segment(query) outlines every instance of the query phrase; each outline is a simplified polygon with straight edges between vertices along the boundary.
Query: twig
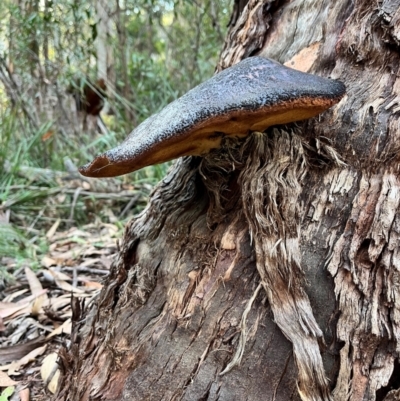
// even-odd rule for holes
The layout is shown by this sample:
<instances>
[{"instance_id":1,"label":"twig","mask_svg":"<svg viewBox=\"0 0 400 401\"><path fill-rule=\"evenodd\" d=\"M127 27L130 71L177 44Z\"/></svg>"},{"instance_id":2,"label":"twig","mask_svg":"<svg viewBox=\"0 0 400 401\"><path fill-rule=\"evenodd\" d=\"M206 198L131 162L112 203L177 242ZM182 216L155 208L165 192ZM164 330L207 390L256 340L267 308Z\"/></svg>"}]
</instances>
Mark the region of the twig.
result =
<instances>
[{"instance_id":1,"label":"twig","mask_svg":"<svg viewBox=\"0 0 400 401\"><path fill-rule=\"evenodd\" d=\"M118 193L94 192L81 190L78 194L87 197L92 197L97 199L116 200L131 200L134 195L138 196L139 199L141 195L146 195L140 191L122 191ZM76 189L71 188L71 189L61 187L55 188L50 188L30 186L17 185L13 186L5 187L0 187L0 190L17 190L22 189L40 192L44 192L39 196L44 196L55 195L59 193L76 194ZM10 199L6 201L0 205L0 211L8 208L15 204L19 203L22 200L18 198L19 199Z\"/></svg>"},{"instance_id":2,"label":"twig","mask_svg":"<svg viewBox=\"0 0 400 401\"><path fill-rule=\"evenodd\" d=\"M85 266L67 267L65 266L61 269L64 270L71 272L77 271L82 272L96 274L101 274L105 275L109 274L109 270L104 270L86 267Z\"/></svg>"},{"instance_id":3,"label":"twig","mask_svg":"<svg viewBox=\"0 0 400 401\"><path fill-rule=\"evenodd\" d=\"M120 214L119 217L119 219L122 219L125 215L128 211L129 212L133 205L139 200L140 196L140 194L139 194L135 196L131 198L131 199Z\"/></svg>"},{"instance_id":4,"label":"twig","mask_svg":"<svg viewBox=\"0 0 400 401\"><path fill-rule=\"evenodd\" d=\"M78 278L77 271L75 268L73 271L73 276L72 285L73 287L77 287L78 282Z\"/></svg>"},{"instance_id":5,"label":"twig","mask_svg":"<svg viewBox=\"0 0 400 401\"><path fill-rule=\"evenodd\" d=\"M74 191L73 200L71 205L71 209L69 219L72 220L73 220L75 207L78 199L79 197L80 192L81 194L82 189L83 188L79 187Z\"/></svg>"}]
</instances>

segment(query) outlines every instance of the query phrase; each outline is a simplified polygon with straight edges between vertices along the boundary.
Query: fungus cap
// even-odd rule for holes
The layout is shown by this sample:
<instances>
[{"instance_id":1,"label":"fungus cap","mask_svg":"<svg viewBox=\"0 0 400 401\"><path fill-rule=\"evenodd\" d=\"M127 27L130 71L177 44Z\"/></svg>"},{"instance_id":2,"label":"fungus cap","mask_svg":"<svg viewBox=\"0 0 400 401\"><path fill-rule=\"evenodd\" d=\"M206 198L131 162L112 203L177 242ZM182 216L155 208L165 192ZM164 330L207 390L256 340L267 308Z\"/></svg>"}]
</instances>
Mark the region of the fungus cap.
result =
<instances>
[{"instance_id":1,"label":"fungus cap","mask_svg":"<svg viewBox=\"0 0 400 401\"><path fill-rule=\"evenodd\" d=\"M301 72L284 66L275 61L259 57L250 57L221 72L191 90L142 123L118 146L98 156L91 162L78 169L82 175L93 177L110 177L126 174L150 165L168 161L185 155L203 155L211 149L219 147L224 135L245 136L251 131L263 131L271 125L284 124L313 117L337 103L345 93L345 86L341 82Z\"/></svg>"}]
</instances>

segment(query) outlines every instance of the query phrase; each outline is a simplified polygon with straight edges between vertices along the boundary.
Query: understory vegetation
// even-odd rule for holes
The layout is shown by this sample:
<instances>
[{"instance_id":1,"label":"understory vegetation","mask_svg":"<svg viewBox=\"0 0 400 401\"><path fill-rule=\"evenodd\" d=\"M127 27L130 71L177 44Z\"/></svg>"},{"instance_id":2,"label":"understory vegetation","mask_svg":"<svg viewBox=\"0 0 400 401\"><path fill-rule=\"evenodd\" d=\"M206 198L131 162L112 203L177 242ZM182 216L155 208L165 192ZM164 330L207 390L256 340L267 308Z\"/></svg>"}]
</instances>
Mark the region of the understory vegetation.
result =
<instances>
[{"instance_id":1,"label":"understory vegetation","mask_svg":"<svg viewBox=\"0 0 400 401\"><path fill-rule=\"evenodd\" d=\"M144 207L148 195L154 185L165 175L168 165L152 166L127 176L104 180L84 179L77 171L77 167L91 160L95 155L119 144L136 125L199 83L212 76L224 38L232 5L230 0L126 0L90 2L86 1L27 0L20 2L5 0L0 5L0 277L10 275L12 270L24 264L34 268L39 267L41 257L47 250L49 233L98 222L115 224L122 230L125 222ZM98 93L104 103L100 118L79 109L78 99L85 95L87 87L99 92L96 84L103 79L107 89Z\"/></svg>"}]
</instances>

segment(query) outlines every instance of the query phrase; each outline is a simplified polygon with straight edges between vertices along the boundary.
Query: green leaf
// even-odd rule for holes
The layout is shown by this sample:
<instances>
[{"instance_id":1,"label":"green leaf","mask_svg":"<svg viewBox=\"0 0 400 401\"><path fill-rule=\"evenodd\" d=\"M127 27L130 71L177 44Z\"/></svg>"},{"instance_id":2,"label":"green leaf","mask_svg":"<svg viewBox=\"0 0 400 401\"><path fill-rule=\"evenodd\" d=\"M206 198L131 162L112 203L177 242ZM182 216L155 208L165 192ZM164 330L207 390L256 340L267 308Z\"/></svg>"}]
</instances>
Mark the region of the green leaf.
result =
<instances>
[{"instance_id":1,"label":"green leaf","mask_svg":"<svg viewBox=\"0 0 400 401\"><path fill-rule=\"evenodd\" d=\"M14 393L15 388L14 386L10 386L10 387L5 388L0 396L0 401L8 401L10 396Z\"/></svg>"}]
</instances>

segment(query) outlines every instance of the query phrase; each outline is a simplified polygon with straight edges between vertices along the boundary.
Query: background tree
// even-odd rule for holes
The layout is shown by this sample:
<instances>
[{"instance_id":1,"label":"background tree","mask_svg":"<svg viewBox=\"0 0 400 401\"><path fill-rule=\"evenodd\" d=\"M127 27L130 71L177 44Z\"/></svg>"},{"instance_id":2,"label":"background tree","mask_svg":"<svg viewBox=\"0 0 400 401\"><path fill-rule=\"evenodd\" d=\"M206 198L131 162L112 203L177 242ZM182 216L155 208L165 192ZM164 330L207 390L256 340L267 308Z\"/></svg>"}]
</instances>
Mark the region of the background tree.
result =
<instances>
[{"instance_id":1,"label":"background tree","mask_svg":"<svg viewBox=\"0 0 400 401\"><path fill-rule=\"evenodd\" d=\"M229 19L230 0L193 2L179 0L75 1L33 1L8 0L0 2L0 164L0 213L6 213L8 225L0 225L0 255L11 255L38 267L48 246L45 234L58 221L60 230L97 221L111 222L113 215L126 218L130 210L137 212L144 208L144 201L154 184L164 176L168 165L147 168L130 177L100 182L77 181L76 167L92 159L94 155L117 144L141 121L213 73ZM107 100L101 116L106 127L100 132L93 132L93 124L83 125L82 113L77 113L76 98L81 101L86 89L100 78L105 80ZM139 200L109 198L98 199L98 194L111 191L119 193L127 189L137 191ZM14 243L9 234L9 229L21 239L23 245ZM0 282L3 278L4 269L0 262ZM181 49L192 49L189 58Z\"/></svg>"}]
</instances>

